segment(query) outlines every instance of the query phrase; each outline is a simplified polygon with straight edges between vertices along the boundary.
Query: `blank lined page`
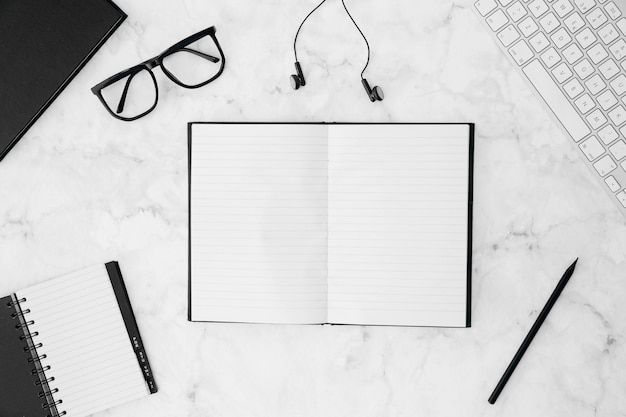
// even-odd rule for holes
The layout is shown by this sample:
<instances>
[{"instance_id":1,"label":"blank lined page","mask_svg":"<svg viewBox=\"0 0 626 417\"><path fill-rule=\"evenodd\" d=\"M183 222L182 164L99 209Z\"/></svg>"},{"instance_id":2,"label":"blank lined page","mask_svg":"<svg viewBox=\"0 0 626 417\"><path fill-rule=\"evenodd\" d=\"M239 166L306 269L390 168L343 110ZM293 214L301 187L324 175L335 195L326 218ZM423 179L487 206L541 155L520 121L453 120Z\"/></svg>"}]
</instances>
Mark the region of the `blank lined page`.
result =
<instances>
[{"instance_id":1,"label":"blank lined page","mask_svg":"<svg viewBox=\"0 0 626 417\"><path fill-rule=\"evenodd\" d=\"M205 124L193 124L191 137L190 210L190 263L191 321L208 321L275 323L322 323L327 321L327 154L328 150L327 127L323 125Z\"/></svg>"},{"instance_id":2,"label":"blank lined page","mask_svg":"<svg viewBox=\"0 0 626 417\"><path fill-rule=\"evenodd\" d=\"M468 125L334 125L329 127L329 208L328 295L329 321L333 323L360 324L436 326L466 326L469 158L470 134Z\"/></svg>"},{"instance_id":3,"label":"blank lined page","mask_svg":"<svg viewBox=\"0 0 626 417\"><path fill-rule=\"evenodd\" d=\"M99 265L57 278L16 293L19 298L23 297L27 300L21 304L23 311L29 310L24 319L35 321L29 328L34 342L43 344L37 351L38 355L47 355L41 361L43 367L50 366L46 378L54 377L54 381L50 382L50 389L59 389L53 396L55 401L62 400L58 407L59 412L66 411L68 417L80 417L89 415L150 394L133 349L105 265Z\"/></svg>"}]
</instances>

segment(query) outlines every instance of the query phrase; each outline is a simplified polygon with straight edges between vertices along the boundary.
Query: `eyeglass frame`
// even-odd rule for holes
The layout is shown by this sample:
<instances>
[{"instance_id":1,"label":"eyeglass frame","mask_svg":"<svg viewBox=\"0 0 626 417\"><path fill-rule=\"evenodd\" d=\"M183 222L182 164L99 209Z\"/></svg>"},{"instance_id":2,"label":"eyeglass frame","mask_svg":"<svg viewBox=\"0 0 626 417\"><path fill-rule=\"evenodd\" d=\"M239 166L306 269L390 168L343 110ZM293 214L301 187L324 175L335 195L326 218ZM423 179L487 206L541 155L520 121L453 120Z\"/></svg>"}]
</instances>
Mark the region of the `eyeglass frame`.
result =
<instances>
[{"instance_id":1,"label":"eyeglass frame","mask_svg":"<svg viewBox=\"0 0 626 417\"><path fill-rule=\"evenodd\" d=\"M117 73L113 75L91 88L92 93L95 94L106 109L114 118L124 121L134 121L152 112L158 103L159 94L157 81L152 69L158 67L160 67L164 74L172 81L183 88L194 89L202 87L208 84L217 78L222 74L225 64L225 57L222 49L215 35L216 31L215 26L211 26L184 39L171 46L160 54L139 64ZM163 64L163 60L167 57L179 51L185 51L185 47L207 35L211 36L216 45L221 57L221 66L217 73L210 79L201 83L194 85L188 85L182 82L167 69ZM155 101L151 108L139 115L132 117L125 117L114 113L102 95L102 90L114 83L126 77L129 78L125 86L118 108L123 105L132 78L143 70L147 70L151 77L155 88ZM212 56L195 50L187 49L186 51L202 57L216 63L217 58Z\"/></svg>"}]
</instances>

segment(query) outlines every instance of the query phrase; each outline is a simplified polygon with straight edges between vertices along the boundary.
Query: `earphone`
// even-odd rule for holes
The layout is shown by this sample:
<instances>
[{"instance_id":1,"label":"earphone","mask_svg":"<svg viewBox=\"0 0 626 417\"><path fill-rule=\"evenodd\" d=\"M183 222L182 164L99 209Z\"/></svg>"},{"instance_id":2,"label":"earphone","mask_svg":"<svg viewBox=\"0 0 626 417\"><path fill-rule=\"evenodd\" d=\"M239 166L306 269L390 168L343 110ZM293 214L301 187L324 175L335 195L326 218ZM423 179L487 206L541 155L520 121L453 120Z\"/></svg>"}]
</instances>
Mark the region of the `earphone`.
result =
<instances>
[{"instance_id":1,"label":"earphone","mask_svg":"<svg viewBox=\"0 0 626 417\"><path fill-rule=\"evenodd\" d=\"M380 101L384 100L384 94L382 89L378 85L371 88L367 80L363 76L364 73L370 61L370 49L369 44L365 36L349 12L345 4L345 0L341 0L344 8L347 14L365 41L367 48L367 61L361 73L361 82L371 102ZM297 51L296 44L299 32L306 21L326 0L322 0L304 19L297 30L294 40L294 49L296 74L292 74L290 77L290 82L293 89L296 90L306 85L306 83L302 69L297 57Z\"/></svg>"},{"instance_id":2,"label":"earphone","mask_svg":"<svg viewBox=\"0 0 626 417\"><path fill-rule=\"evenodd\" d=\"M297 61L295 62L296 74L291 74L290 79L291 85L294 90L296 90L303 86L307 85L306 84L302 70L299 62Z\"/></svg>"}]
</instances>

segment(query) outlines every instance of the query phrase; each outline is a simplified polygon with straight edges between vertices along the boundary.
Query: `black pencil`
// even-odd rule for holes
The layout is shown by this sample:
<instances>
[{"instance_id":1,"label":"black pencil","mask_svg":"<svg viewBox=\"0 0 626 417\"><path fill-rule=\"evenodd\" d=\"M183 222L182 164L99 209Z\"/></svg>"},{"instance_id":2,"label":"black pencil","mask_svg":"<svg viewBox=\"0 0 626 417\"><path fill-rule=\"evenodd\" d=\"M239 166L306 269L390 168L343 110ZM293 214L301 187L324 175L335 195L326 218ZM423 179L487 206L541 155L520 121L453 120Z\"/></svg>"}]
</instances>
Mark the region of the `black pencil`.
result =
<instances>
[{"instance_id":1,"label":"black pencil","mask_svg":"<svg viewBox=\"0 0 626 417\"><path fill-rule=\"evenodd\" d=\"M495 388L488 400L489 403L494 404L512 374L541 326L561 293L572 275L574 271L578 258L568 268L562 277L542 310L507 368Z\"/></svg>"}]
</instances>

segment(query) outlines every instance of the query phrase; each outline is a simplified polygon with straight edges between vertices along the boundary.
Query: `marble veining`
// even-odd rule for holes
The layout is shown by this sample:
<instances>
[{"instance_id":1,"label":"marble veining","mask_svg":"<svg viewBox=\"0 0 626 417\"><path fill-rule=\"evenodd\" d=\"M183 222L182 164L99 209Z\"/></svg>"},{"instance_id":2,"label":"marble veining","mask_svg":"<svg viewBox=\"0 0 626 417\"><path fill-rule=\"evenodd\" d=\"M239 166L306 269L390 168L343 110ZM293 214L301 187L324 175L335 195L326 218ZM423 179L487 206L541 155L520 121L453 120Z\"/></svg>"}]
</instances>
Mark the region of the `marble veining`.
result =
<instances>
[{"instance_id":1,"label":"marble veining","mask_svg":"<svg viewBox=\"0 0 626 417\"><path fill-rule=\"evenodd\" d=\"M337 0L329 0L305 25L297 44L307 80L306 88L292 92L288 78L293 70L293 37L300 21L317 3L309 1L211 1L117 0L129 17L0 165L0 293L4 294L94 263L119 260L160 391L156 395L104 412L102 416L502 416L626 416L626 304L626 219L618 212L564 137L473 15L470 0L411 1L347 0L348 6L370 41L373 55L365 77L385 90L384 102L370 104L358 78L366 56L365 46ZM335 326L301 326L187 323L187 121L467 121L476 123L472 329ZM228 61L223 76L215 82L198 90L183 90L158 73L160 104L151 115L130 124L109 117L89 88L111 74L149 58L185 36L214 24ZM486 399L565 268L579 256L576 273L495 406Z\"/></svg>"}]
</instances>

